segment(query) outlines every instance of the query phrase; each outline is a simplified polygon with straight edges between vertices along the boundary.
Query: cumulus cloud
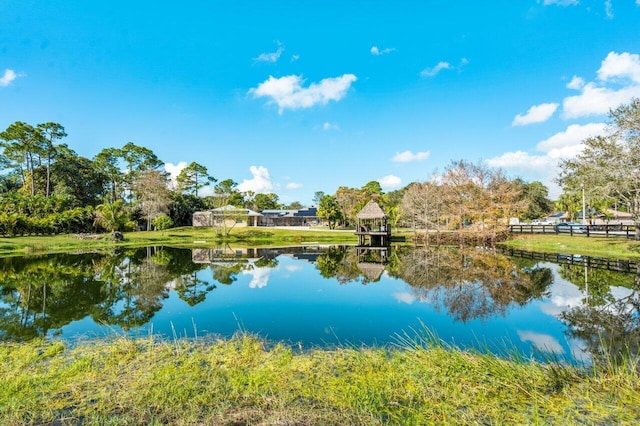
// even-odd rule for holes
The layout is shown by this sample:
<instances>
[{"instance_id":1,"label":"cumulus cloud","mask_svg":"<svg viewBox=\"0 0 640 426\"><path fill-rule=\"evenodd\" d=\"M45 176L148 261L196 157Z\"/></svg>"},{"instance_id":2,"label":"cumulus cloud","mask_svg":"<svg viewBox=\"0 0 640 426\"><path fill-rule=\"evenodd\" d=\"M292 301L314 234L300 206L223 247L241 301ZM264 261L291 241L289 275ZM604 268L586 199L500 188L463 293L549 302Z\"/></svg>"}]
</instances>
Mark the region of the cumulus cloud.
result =
<instances>
[{"instance_id":1,"label":"cumulus cloud","mask_svg":"<svg viewBox=\"0 0 640 426\"><path fill-rule=\"evenodd\" d=\"M397 152L394 156L391 161L396 162L405 162L422 161L428 159L430 155L430 151L426 151L414 153L409 150L402 152Z\"/></svg>"},{"instance_id":2,"label":"cumulus cloud","mask_svg":"<svg viewBox=\"0 0 640 426\"><path fill-rule=\"evenodd\" d=\"M174 188L176 187L176 181L177 177L182 170L183 169L188 165L185 161L182 161L175 165L172 163L168 162L164 164L164 168L167 173L169 173L171 183Z\"/></svg>"},{"instance_id":3,"label":"cumulus cloud","mask_svg":"<svg viewBox=\"0 0 640 426\"><path fill-rule=\"evenodd\" d=\"M610 52L602 62L600 68L597 72L598 78L601 80L629 79L636 83L640 83L640 55L626 52L619 54L615 52Z\"/></svg>"},{"instance_id":4,"label":"cumulus cloud","mask_svg":"<svg viewBox=\"0 0 640 426\"><path fill-rule=\"evenodd\" d=\"M299 189L303 187L303 184L300 183L290 182L285 185L286 190L287 189L293 190L295 189Z\"/></svg>"},{"instance_id":5,"label":"cumulus cloud","mask_svg":"<svg viewBox=\"0 0 640 426\"><path fill-rule=\"evenodd\" d=\"M333 124L329 122L325 122L322 127L322 128L324 131L335 130L339 130L339 126L335 124Z\"/></svg>"},{"instance_id":6,"label":"cumulus cloud","mask_svg":"<svg viewBox=\"0 0 640 426\"><path fill-rule=\"evenodd\" d=\"M370 50L370 53L375 56L377 56L387 54L392 52L395 51L395 48L388 48L380 49L376 46L372 46Z\"/></svg>"},{"instance_id":7,"label":"cumulus cloud","mask_svg":"<svg viewBox=\"0 0 640 426\"><path fill-rule=\"evenodd\" d=\"M566 130L559 132L547 139L542 141L537 144L537 150L545 152L548 157L555 159L562 159L571 158L581 152L583 146L582 141L590 137L604 135L606 131L606 123L590 123L585 125L569 125Z\"/></svg>"},{"instance_id":8,"label":"cumulus cloud","mask_svg":"<svg viewBox=\"0 0 640 426\"><path fill-rule=\"evenodd\" d=\"M238 184L238 190L242 192L251 191L255 193L268 193L273 190L273 186L268 169L263 166L251 166L249 169L253 177L250 179L245 179L242 183Z\"/></svg>"},{"instance_id":9,"label":"cumulus cloud","mask_svg":"<svg viewBox=\"0 0 640 426\"><path fill-rule=\"evenodd\" d=\"M573 78L568 87L582 91L579 95L567 97L563 101L563 117L568 118L578 118L593 115L600 115L607 114L611 109L628 102L635 97L640 97L640 55L636 54L610 52L602 62L601 66L597 72L598 81L586 83L578 77Z\"/></svg>"},{"instance_id":10,"label":"cumulus cloud","mask_svg":"<svg viewBox=\"0 0 640 426\"><path fill-rule=\"evenodd\" d=\"M500 156L486 160L486 162L489 166L499 168L506 168L528 170L535 170L545 168L555 163L548 157L544 155L533 155L521 150L518 151L505 153Z\"/></svg>"},{"instance_id":11,"label":"cumulus cloud","mask_svg":"<svg viewBox=\"0 0 640 426\"><path fill-rule=\"evenodd\" d=\"M18 76L15 72L15 71L10 69L6 69L4 73L0 79L0 87L5 87L10 85Z\"/></svg>"},{"instance_id":12,"label":"cumulus cloud","mask_svg":"<svg viewBox=\"0 0 640 426\"><path fill-rule=\"evenodd\" d=\"M259 57L254 58L255 61L260 62L274 63L277 62L284 51L285 50L283 45L279 42L277 42L278 46L278 48L275 52L263 53L258 56Z\"/></svg>"},{"instance_id":13,"label":"cumulus cloud","mask_svg":"<svg viewBox=\"0 0 640 426\"><path fill-rule=\"evenodd\" d=\"M390 190L398 188L402 185L402 181L399 177L392 175L388 175L378 179L378 183L379 182L381 187L386 190Z\"/></svg>"},{"instance_id":14,"label":"cumulus cloud","mask_svg":"<svg viewBox=\"0 0 640 426\"><path fill-rule=\"evenodd\" d=\"M567 88L576 90L580 90L585 86L585 82L583 78L576 76L574 76L570 82L566 85Z\"/></svg>"},{"instance_id":15,"label":"cumulus cloud","mask_svg":"<svg viewBox=\"0 0 640 426\"><path fill-rule=\"evenodd\" d=\"M435 66L431 68L427 68L421 71L420 74L421 77L432 77L438 74L440 71L450 69L452 68L450 64L446 62L441 61Z\"/></svg>"},{"instance_id":16,"label":"cumulus cloud","mask_svg":"<svg viewBox=\"0 0 640 426\"><path fill-rule=\"evenodd\" d=\"M278 105L280 114L286 109L290 109L294 110L299 109L309 108L319 104L325 105L330 101L339 101L345 96L352 83L356 81L357 77L352 74L345 74L338 77L324 79L317 83L312 83L307 87L303 87L304 81L301 76L295 75L286 76L278 78L271 76L257 87L249 90L249 93L256 97L265 97L269 99L269 103L274 103Z\"/></svg>"},{"instance_id":17,"label":"cumulus cloud","mask_svg":"<svg viewBox=\"0 0 640 426\"><path fill-rule=\"evenodd\" d=\"M543 122L549 119L555 112L560 104L554 103L545 103L539 105L533 106L529 109L525 115L517 114L512 123L513 126L522 126L534 123L538 123Z\"/></svg>"}]
</instances>

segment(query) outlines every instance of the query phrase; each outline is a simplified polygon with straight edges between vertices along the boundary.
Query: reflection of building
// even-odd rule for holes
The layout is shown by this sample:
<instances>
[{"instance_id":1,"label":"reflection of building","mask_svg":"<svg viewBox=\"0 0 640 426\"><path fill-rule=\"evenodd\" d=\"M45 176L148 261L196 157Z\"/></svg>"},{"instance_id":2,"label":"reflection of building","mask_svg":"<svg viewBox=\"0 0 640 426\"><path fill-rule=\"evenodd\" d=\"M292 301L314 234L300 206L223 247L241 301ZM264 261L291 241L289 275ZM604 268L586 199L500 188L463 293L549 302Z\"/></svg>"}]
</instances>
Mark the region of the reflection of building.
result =
<instances>
[{"instance_id":1,"label":"reflection of building","mask_svg":"<svg viewBox=\"0 0 640 426\"><path fill-rule=\"evenodd\" d=\"M316 207L309 207L297 210L265 210L261 212L262 216L258 222L260 226L314 226L319 224L319 220Z\"/></svg>"},{"instance_id":2,"label":"reflection of building","mask_svg":"<svg viewBox=\"0 0 640 426\"><path fill-rule=\"evenodd\" d=\"M193 213L193 227L235 227L258 226L258 219L264 215L249 209L240 208L229 205L222 207L205 211L201 211Z\"/></svg>"},{"instance_id":3,"label":"reflection of building","mask_svg":"<svg viewBox=\"0 0 640 426\"><path fill-rule=\"evenodd\" d=\"M357 222L356 227L356 235L358 235L360 247L365 245L368 238L370 246L387 246L390 244L391 232L390 227L387 222L388 216L376 202L372 200L356 215Z\"/></svg>"}]
</instances>

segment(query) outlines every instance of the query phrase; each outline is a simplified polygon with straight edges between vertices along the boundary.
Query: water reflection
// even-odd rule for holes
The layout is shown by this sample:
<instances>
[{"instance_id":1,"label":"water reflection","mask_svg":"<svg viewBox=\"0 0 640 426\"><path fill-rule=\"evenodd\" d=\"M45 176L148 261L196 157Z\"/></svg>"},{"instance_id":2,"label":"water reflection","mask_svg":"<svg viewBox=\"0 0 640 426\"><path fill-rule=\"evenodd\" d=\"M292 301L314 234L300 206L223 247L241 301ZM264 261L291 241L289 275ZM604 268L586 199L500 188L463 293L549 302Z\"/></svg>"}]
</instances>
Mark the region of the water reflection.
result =
<instances>
[{"instance_id":1,"label":"water reflection","mask_svg":"<svg viewBox=\"0 0 640 426\"><path fill-rule=\"evenodd\" d=\"M496 346L505 341L514 341L519 350L532 348L545 353L565 356L622 359L637 355L640 344L640 320L639 275L591 267L587 258L565 264L531 258L509 256L490 250L398 247L390 250L340 246L320 247L307 246L277 249L233 249L226 247L192 250L157 247L123 250L115 252L0 259L0 340L23 341L40 336L71 338L101 325L118 330L141 331L153 324L154 330L169 336L173 327L186 330L188 323L197 323L203 333L230 335L239 328L275 339L321 346L330 341L374 344L392 341L394 335L424 322L444 340L470 346L479 339L494 341Z\"/></svg>"}]
</instances>

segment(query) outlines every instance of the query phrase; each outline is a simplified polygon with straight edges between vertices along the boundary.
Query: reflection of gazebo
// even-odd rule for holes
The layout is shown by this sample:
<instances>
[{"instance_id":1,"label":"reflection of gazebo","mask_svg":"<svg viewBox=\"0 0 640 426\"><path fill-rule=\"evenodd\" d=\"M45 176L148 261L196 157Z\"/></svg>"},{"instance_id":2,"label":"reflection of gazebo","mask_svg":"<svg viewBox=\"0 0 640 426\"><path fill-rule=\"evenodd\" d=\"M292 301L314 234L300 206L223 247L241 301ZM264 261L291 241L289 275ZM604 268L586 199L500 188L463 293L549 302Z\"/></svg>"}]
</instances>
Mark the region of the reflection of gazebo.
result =
<instances>
[{"instance_id":1,"label":"reflection of gazebo","mask_svg":"<svg viewBox=\"0 0 640 426\"><path fill-rule=\"evenodd\" d=\"M379 280L386 267L388 255L388 251L391 248L385 247L364 247L356 247L357 259L358 257L357 267L368 281L375 282Z\"/></svg>"},{"instance_id":2,"label":"reflection of gazebo","mask_svg":"<svg viewBox=\"0 0 640 426\"><path fill-rule=\"evenodd\" d=\"M376 202L372 200L356 215L357 223L355 232L359 239L359 245L365 245L368 236L371 246L388 246L390 242L391 232L390 227L387 222L388 216Z\"/></svg>"}]
</instances>

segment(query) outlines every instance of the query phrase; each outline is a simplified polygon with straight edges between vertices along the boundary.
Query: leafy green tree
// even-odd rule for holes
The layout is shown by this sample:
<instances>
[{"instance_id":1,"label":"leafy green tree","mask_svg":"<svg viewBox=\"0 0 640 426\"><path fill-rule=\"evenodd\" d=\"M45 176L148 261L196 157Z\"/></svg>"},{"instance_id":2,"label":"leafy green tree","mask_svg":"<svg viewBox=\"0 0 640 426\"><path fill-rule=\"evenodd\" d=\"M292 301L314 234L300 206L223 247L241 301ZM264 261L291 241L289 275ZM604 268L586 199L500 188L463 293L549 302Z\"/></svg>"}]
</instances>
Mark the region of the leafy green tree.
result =
<instances>
[{"instance_id":1,"label":"leafy green tree","mask_svg":"<svg viewBox=\"0 0 640 426\"><path fill-rule=\"evenodd\" d=\"M110 204L109 202L99 205L96 209L95 224L100 227L110 232L119 231L123 231L130 226L131 221L129 215L126 210L123 200L118 200Z\"/></svg>"},{"instance_id":2,"label":"leafy green tree","mask_svg":"<svg viewBox=\"0 0 640 426\"><path fill-rule=\"evenodd\" d=\"M319 218L326 220L329 224L329 229L335 229L336 223L343 219L343 214L340 205L335 197L328 195L324 195L320 201L317 213Z\"/></svg>"},{"instance_id":3,"label":"leafy green tree","mask_svg":"<svg viewBox=\"0 0 640 426\"><path fill-rule=\"evenodd\" d=\"M609 113L610 125L608 133L603 136L588 137L584 142L584 150L573 159L565 160L560 163L561 171L557 180L566 192L579 193L583 187L591 196L621 200L633 217L636 227L635 239L640 241L640 99L636 98Z\"/></svg>"},{"instance_id":4,"label":"leafy green tree","mask_svg":"<svg viewBox=\"0 0 640 426\"><path fill-rule=\"evenodd\" d=\"M214 185L214 195L212 198L212 204L213 208L223 207L227 205L231 205L237 207L243 207L245 203L245 199L244 197L237 188L238 184L231 179L226 179Z\"/></svg>"},{"instance_id":5,"label":"leafy green tree","mask_svg":"<svg viewBox=\"0 0 640 426\"><path fill-rule=\"evenodd\" d=\"M216 179L209 175L206 167L193 161L188 166L181 170L177 177L178 189L184 192L192 193L198 197L198 191L204 187L216 182Z\"/></svg>"},{"instance_id":6,"label":"leafy green tree","mask_svg":"<svg viewBox=\"0 0 640 426\"><path fill-rule=\"evenodd\" d=\"M254 206L256 211L261 211L265 210L278 209L280 206L279 202L279 198L276 194L272 193L265 194L261 193L255 194L254 202Z\"/></svg>"},{"instance_id":7,"label":"leafy green tree","mask_svg":"<svg viewBox=\"0 0 640 426\"><path fill-rule=\"evenodd\" d=\"M323 191L316 191L312 200L314 206L319 206L320 201L325 194Z\"/></svg>"},{"instance_id":8,"label":"leafy green tree","mask_svg":"<svg viewBox=\"0 0 640 426\"><path fill-rule=\"evenodd\" d=\"M21 176L23 186L27 186L28 179L30 179L30 191L31 195L35 195L35 184L32 178L34 168L40 163L40 154L43 148L43 136L40 130L24 122L16 122L8 126L6 130L0 133L0 142L3 149L5 157L10 160L16 170Z\"/></svg>"},{"instance_id":9,"label":"leafy green tree","mask_svg":"<svg viewBox=\"0 0 640 426\"><path fill-rule=\"evenodd\" d=\"M165 214L161 214L153 219L152 222L153 227L157 230L163 231L164 230L169 229L173 226L173 222L171 218L167 215Z\"/></svg>"},{"instance_id":10,"label":"leafy green tree","mask_svg":"<svg viewBox=\"0 0 640 426\"><path fill-rule=\"evenodd\" d=\"M56 141L67 136L67 135L63 126L57 123L49 122L38 124L37 128L41 133L43 137L43 153L46 159L46 184L45 195L48 197L50 193L51 163L55 157L57 152L55 142Z\"/></svg>"},{"instance_id":11,"label":"leafy green tree","mask_svg":"<svg viewBox=\"0 0 640 426\"><path fill-rule=\"evenodd\" d=\"M108 194L108 200L112 203L121 197L122 186L124 182L124 177L118 165L121 154L121 150L116 148L105 148L95 156L93 160L96 169L105 176L105 189Z\"/></svg>"},{"instance_id":12,"label":"leafy green tree","mask_svg":"<svg viewBox=\"0 0 640 426\"><path fill-rule=\"evenodd\" d=\"M176 191L171 191L169 195L170 197L170 202L168 206L169 214L175 226L191 226L193 221L193 214L197 211L201 211L207 209L207 206L202 198L196 196L191 194L186 194Z\"/></svg>"},{"instance_id":13,"label":"leafy green tree","mask_svg":"<svg viewBox=\"0 0 640 426\"><path fill-rule=\"evenodd\" d=\"M521 198L525 205L525 210L521 216L523 219L530 220L541 218L552 212L553 208L553 204L548 197L548 189L545 185L538 181L527 183L519 179L515 179L514 184L520 186Z\"/></svg>"}]
</instances>

